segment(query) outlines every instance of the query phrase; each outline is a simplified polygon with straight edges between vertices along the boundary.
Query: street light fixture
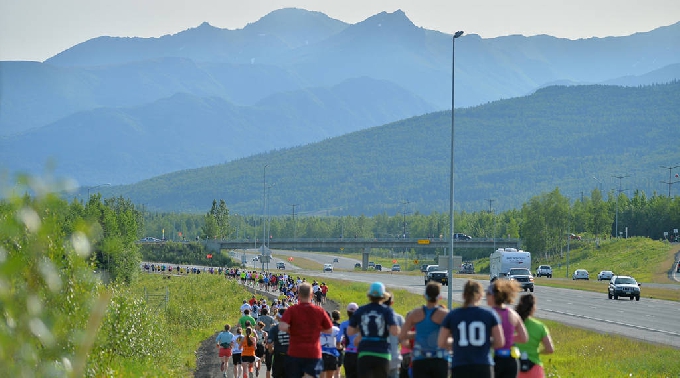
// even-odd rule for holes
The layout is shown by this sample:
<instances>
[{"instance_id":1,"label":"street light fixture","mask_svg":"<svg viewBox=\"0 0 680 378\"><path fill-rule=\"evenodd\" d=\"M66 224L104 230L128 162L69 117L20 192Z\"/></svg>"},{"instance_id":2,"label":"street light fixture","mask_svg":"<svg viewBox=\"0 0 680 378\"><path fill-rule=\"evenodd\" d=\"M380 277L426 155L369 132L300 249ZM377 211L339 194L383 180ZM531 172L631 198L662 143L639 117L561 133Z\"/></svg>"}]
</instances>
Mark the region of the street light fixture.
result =
<instances>
[{"instance_id":1,"label":"street light fixture","mask_svg":"<svg viewBox=\"0 0 680 378\"><path fill-rule=\"evenodd\" d=\"M448 280L449 284L447 285L448 291L448 308L451 309L452 305L453 292L452 287L453 276L454 236L454 133L455 127L454 116L455 102L454 104L455 84L455 40L465 33L462 31L458 31L453 34L452 41L452 75L451 92L452 98L451 103L452 107L451 112L451 147L450 170L450 206L449 210L450 224L450 242L449 251L448 274Z\"/></svg>"},{"instance_id":2,"label":"street light fixture","mask_svg":"<svg viewBox=\"0 0 680 378\"><path fill-rule=\"evenodd\" d=\"M598 178L596 176L592 176L592 178L596 180L599 184L600 190L601 193L603 189L602 185L602 181Z\"/></svg>"}]
</instances>

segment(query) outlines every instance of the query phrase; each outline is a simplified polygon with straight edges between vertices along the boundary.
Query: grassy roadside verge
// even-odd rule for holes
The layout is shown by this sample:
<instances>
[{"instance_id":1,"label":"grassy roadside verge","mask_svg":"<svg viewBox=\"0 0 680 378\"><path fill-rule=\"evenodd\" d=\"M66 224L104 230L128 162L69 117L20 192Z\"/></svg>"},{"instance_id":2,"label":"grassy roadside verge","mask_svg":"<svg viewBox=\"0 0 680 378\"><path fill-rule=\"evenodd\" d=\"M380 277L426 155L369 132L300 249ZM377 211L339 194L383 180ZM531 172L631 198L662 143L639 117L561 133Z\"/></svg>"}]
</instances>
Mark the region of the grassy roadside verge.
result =
<instances>
[{"instance_id":1,"label":"grassy roadside verge","mask_svg":"<svg viewBox=\"0 0 680 378\"><path fill-rule=\"evenodd\" d=\"M161 358L151 359L138 356L112 359L108 364L111 376L122 377L191 377L196 367L196 351L201 342L211 337L218 331L222 330L225 323L234 324L240 315L239 309L243 299L247 299L251 295L245 287L234 281L227 280L221 275L206 274L182 276L165 276L157 274L141 274L139 280L130 286L128 295L143 300L147 298L147 305L155 315L157 322L161 323L164 331L162 336L170 347ZM170 299L165 303L155 295L166 296Z\"/></svg>"},{"instance_id":2,"label":"grassy roadside verge","mask_svg":"<svg viewBox=\"0 0 680 378\"><path fill-rule=\"evenodd\" d=\"M628 339L620 336L599 333L568 326L548 320L543 322L549 327L556 350L555 354L543 357L545 366L546 377L629 377L676 377L680 369L680 350L669 347ZM355 302L361 305L367 303L366 296L367 284L325 278L330 287L328 295L330 299L338 302L343 309L349 302ZM425 303L421 296L402 290L394 290L396 301L394 307L396 312L404 315L410 310ZM388 291L393 291L388 286Z\"/></svg>"}]
</instances>

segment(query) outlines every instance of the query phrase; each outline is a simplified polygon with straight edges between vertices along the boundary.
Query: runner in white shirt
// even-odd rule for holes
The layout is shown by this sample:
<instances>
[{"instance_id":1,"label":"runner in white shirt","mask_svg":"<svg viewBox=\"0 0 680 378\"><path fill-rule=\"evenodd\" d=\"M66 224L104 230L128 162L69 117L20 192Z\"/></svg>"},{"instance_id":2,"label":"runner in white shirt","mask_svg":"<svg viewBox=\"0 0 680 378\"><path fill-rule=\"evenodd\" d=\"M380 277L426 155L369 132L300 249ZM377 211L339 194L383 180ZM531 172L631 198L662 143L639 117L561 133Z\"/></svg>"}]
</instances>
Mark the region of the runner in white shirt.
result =
<instances>
[{"instance_id":1,"label":"runner in white shirt","mask_svg":"<svg viewBox=\"0 0 680 378\"><path fill-rule=\"evenodd\" d=\"M243 374L243 367L241 359L242 348L240 343L243 338L242 332L240 328L236 328L236 334L232 341L232 360L234 368L234 377L241 377Z\"/></svg>"},{"instance_id":2,"label":"runner in white shirt","mask_svg":"<svg viewBox=\"0 0 680 378\"><path fill-rule=\"evenodd\" d=\"M252 311L252 307L248 304L247 300L244 299L243 301L243 305L240 307L240 311L242 316L244 315L244 311L247 309Z\"/></svg>"},{"instance_id":3,"label":"runner in white shirt","mask_svg":"<svg viewBox=\"0 0 680 378\"><path fill-rule=\"evenodd\" d=\"M338 358L340 354L338 348L339 344L340 344L338 336L339 332L339 327L336 326L332 326L332 330L330 334L320 333L320 341L322 352L323 370L321 378L332 378L338 368Z\"/></svg>"}]
</instances>

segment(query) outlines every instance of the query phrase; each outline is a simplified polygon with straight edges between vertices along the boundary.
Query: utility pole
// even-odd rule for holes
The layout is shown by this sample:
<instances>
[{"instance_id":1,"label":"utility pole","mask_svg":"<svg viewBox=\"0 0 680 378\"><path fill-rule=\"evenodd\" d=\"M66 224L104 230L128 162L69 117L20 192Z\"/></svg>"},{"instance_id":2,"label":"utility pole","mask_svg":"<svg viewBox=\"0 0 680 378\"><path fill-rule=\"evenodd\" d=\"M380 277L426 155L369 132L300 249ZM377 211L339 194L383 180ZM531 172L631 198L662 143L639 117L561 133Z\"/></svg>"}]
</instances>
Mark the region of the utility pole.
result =
<instances>
[{"instance_id":1,"label":"utility pole","mask_svg":"<svg viewBox=\"0 0 680 378\"><path fill-rule=\"evenodd\" d=\"M680 182L680 180L676 181L672 181L672 170L680 167L680 165L675 165L677 166L660 166L660 168L667 169L669 170L669 178L667 182L663 181L660 181L660 182L668 185L668 196L670 199L671 193L671 188L674 183L676 183ZM676 179L678 176L678 174L676 174Z\"/></svg>"},{"instance_id":2,"label":"utility pole","mask_svg":"<svg viewBox=\"0 0 680 378\"><path fill-rule=\"evenodd\" d=\"M495 238L496 230L496 222L495 211L492 212L492 203L496 200L494 199L487 199L485 200L489 202L489 213L494 215L494 228L493 235L494 247L493 251L496 251L496 242Z\"/></svg>"},{"instance_id":3,"label":"utility pole","mask_svg":"<svg viewBox=\"0 0 680 378\"><path fill-rule=\"evenodd\" d=\"M617 238L619 237L618 230L618 199L620 195L620 194L623 190L621 188L621 180L624 178L631 177L628 175L624 175L616 176L614 175L611 177L619 179L619 189L617 190L616 203L616 208L615 229L615 237Z\"/></svg>"},{"instance_id":4,"label":"utility pole","mask_svg":"<svg viewBox=\"0 0 680 378\"><path fill-rule=\"evenodd\" d=\"M295 207L300 205L298 204L289 204L289 206L292 206L292 212L294 228L294 236L293 240L295 244L296 234L296 229L295 212ZM294 249L295 251L295 246Z\"/></svg>"},{"instance_id":5,"label":"utility pole","mask_svg":"<svg viewBox=\"0 0 680 378\"><path fill-rule=\"evenodd\" d=\"M492 203L496 200L494 199L486 199L484 200L488 201L489 205L489 213L493 212L492 211Z\"/></svg>"},{"instance_id":6,"label":"utility pole","mask_svg":"<svg viewBox=\"0 0 680 378\"><path fill-rule=\"evenodd\" d=\"M411 213L409 212L407 212L407 208L406 208L402 211L403 217L403 237L405 240L406 236L406 222L405 217L407 213ZM404 205L408 206L411 202L407 200L401 203Z\"/></svg>"}]
</instances>

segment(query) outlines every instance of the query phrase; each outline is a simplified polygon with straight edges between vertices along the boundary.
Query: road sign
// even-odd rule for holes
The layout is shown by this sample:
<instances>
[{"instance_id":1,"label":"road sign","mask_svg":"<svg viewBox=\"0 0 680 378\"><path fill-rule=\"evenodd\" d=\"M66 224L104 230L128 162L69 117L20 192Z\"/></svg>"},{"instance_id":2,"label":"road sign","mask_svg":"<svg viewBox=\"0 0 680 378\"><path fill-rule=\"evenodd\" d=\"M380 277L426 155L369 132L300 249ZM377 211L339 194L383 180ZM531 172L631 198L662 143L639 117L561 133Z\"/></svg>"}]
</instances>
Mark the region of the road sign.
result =
<instances>
[{"instance_id":1,"label":"road sign","mask_svg":"<svg viewBox=\"0 0 680 378\"><path fill-rule=\"evenodd\" d=\"M418 258L417 260L416 258L414 261L414 264L418 264L419 262Z\"/></svg>"},{"instance_id":2,"label":"road sign","mask_svg":"<svg viewBox=\"0 0 680 378\"><path fill-rule=\"evenodd\" d=\"M426 245L430 244L430 240L428 239L420 239L416 242L419 244Z\"/></svg>"}]
</instances>

